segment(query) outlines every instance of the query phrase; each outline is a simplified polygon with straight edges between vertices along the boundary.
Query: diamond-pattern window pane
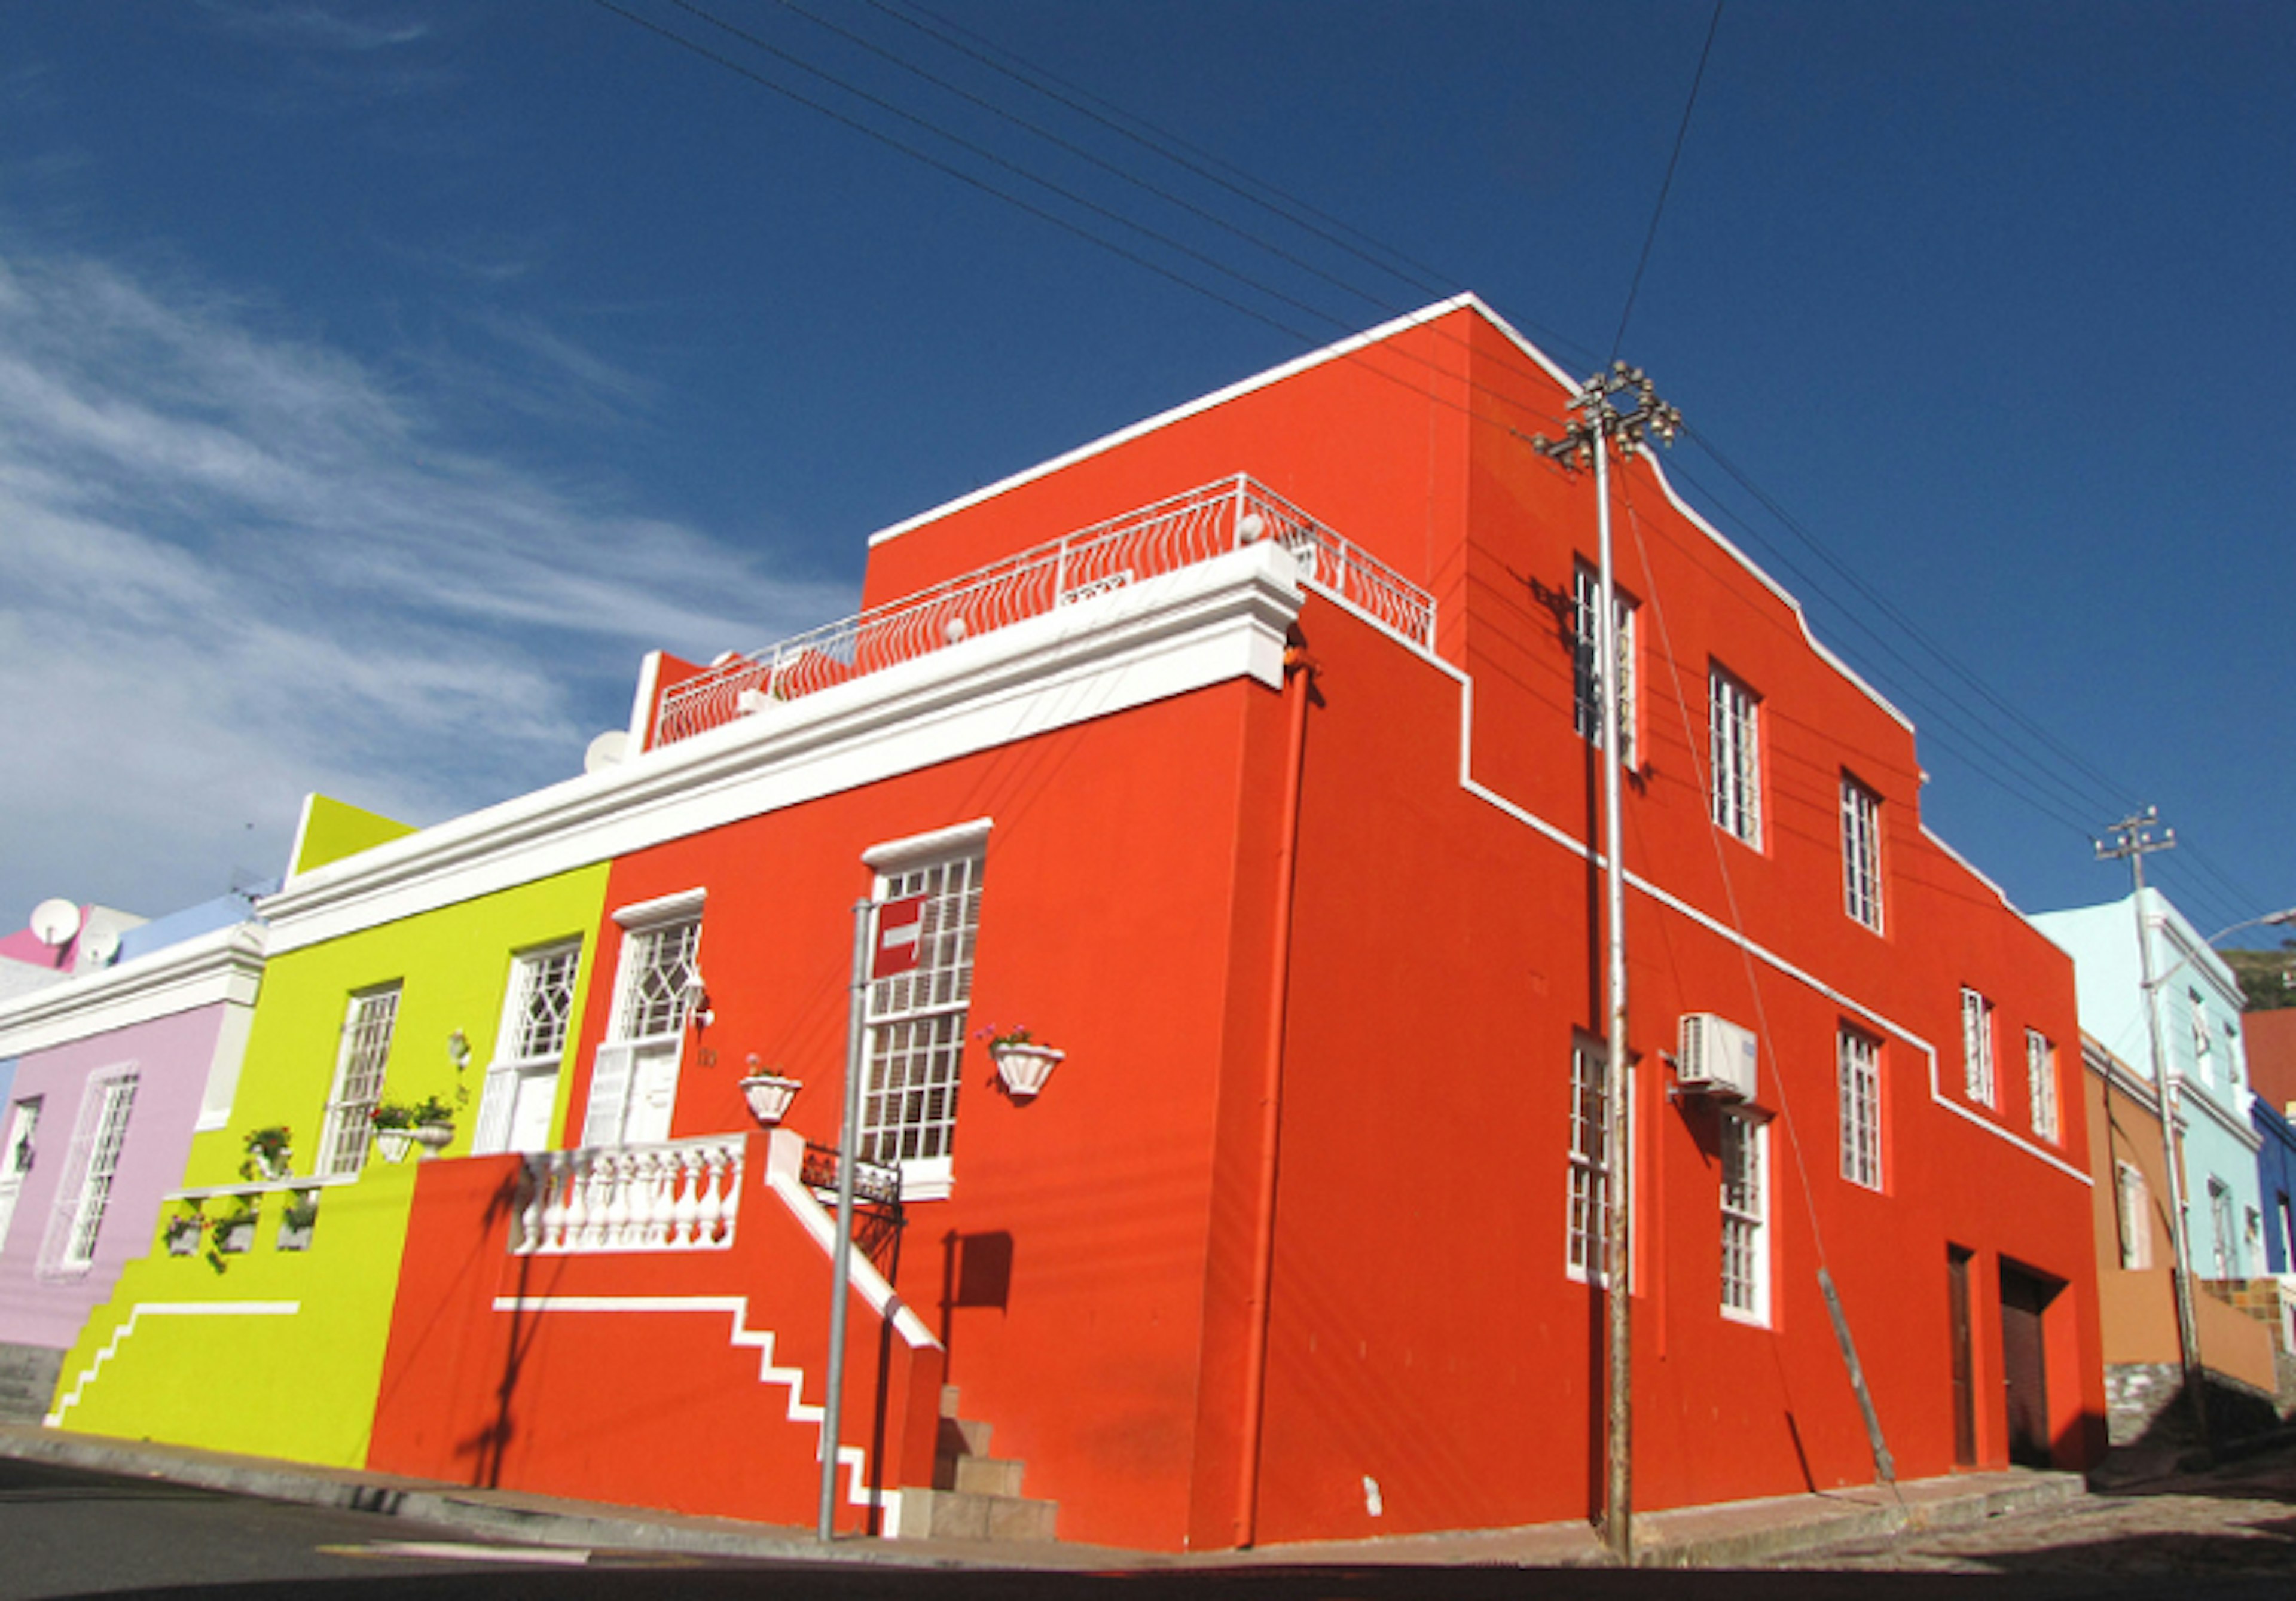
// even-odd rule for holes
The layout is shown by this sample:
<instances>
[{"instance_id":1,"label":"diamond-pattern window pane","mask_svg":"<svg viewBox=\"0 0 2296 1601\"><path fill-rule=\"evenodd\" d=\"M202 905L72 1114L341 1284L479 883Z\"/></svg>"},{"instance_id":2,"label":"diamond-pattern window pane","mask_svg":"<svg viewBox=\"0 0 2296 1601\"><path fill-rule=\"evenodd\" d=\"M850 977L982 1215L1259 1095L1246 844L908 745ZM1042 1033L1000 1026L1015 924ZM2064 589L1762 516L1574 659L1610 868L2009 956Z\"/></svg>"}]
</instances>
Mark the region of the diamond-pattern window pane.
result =
<instances>
[{"instance_id":1,"label":"diamond-pattern window pane","mask_svg":"<svg viewBox=\"0 0 2296 1601\"><path fill-rule=\"evenodd\" d=\"M700 930L699 916L644 929L630 936L636 949L626 959L627 978L613 1036L618 1041L679 1034L685 1022L685 987L693 972Z\"/></svg>"},{"instance_id":2,"label":"diamond-pattern window pane","mask_svg":"<svg viewBox=\"0 0 2296 1601\"><path fill-rule=\"evenodd\" d=\"M577 944L520 958L517 966L518 998L513 1021L512 1057L520 1062L552 1061L562 1055L570 1023L581 947Z\"/></svg>"},{"instance_id":3,"label":"diamond-pattern window pane","mask_svg":"<svg viewBox=\"0 0 2296 1601\"><path fill-rule=\"evenodd\" d=\"M980 908L982 858L975 853L890 874L882 891L886 899L925 895L917 966L909 973L871 983L868 998L868 1063L865 1085L860 1146L865 1159L882 1162L945 1159L950 1156Z\"/></svg>"},{"instance_id":4,"label":"diamond-pattern window pane","mask_svg":"<svg viewBox=\"0 0 2296 1601\"><path fill-rule=\"evenodd\" d=\"M320 1176L355 1174L364 1166L373 1138L371 1114L381 1099L400 993L397 984L385 989L352 997L346 1019L334 1088L329 1101L322 1138Z\"/></svg>"}]
</instances>

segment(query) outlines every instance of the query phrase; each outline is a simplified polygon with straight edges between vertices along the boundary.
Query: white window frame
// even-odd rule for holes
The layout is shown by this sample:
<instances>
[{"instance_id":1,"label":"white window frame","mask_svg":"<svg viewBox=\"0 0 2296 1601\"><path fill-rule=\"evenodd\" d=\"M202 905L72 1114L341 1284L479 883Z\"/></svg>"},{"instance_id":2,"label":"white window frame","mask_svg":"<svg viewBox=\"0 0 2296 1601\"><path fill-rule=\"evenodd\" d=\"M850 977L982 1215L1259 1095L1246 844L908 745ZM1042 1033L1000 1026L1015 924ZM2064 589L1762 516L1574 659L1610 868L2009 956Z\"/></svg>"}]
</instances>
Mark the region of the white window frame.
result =
<instances>
[{"instance_id":1,"label":"white window frame","mask_svg":"<svg viewBox=\"0 0 2296 1601\"><path fill-rule=\"evenodd\" d=\"M1882 853L1882 801L1879 794L1846 773L1841 778L1841 794L1845 912L1856 922L1877 933L1883 932L1884 915Z\"/></svg>"},{"instance_id":2,"label":"white window frame","mask_svg":"<svg viewBox=\"0 0 2296 1601\"><path fill-rule=\"evenodd\" d=\"M2203 998L2198 989L2187 989L2189 1026L2195 1071L2202 1082L2213 1087L2216 1081L2213 1055L2213 1034Z\"/></svg>"},{"instance_id":3,"label":"white window frame","mask_svg":"<svg viewBox=\"0 0 2296 1601\"><path fill-rule=\"evenodd\" d=\"M2025 1030L2027 1078L2031 1125L2037 1137L2055 1144L2062 1135L2056 1047L2041 1031L2030 1028Z\"/></svg>"},{"instance_id":4,"label":"white window frame","mask_svg":"<svg viewBox=\"0 0 2296 1601\"><path fill-rule=\"evenodd\" d=\"M2214 1277L2220 1281L2238 1277L2235 1251L2234 1198L2230 1186L2220 1178L2211 1175L2206 1183L2211 1219L2212 1261L2216 1270Z\"/></svg>"},{"instance_id":5,"label":"white window frame","mask_svg":"<svg viewBox=\"0 0 2296 1601\"><path fill-rule=\"evenodd\" d=\"M2126 1270L2146 1270L2152 1267L2152 1238L2150 1229L2149 1186L2141 1168L2123 1160L2115 1163L2116 1211L2120 1227L2120 1266Z\"/></svg>"},{"instance_id":6,"label":"white window frame","mask_svg":"<svg viewBox=\"0 0 2296 1601\"><path fill-rule=\"evenodd\" d=\"M1725 1109L1719 1112L1718 1144L1720 1225L1720 1296L1722 1315L1730 1320L1767 1326L1770 1312L1768 1120L1746 1111Z\"/></svg>"},{"instance_id":7,"label":"white window frame","mask_svg":"<svg viewBox=\"0 0 2296 1601\"><path fill-rule=\"evenodd\" d=\"M1566 1274L1572 1279L1600 1285L1609 1284L1607 1208L1614 1164L1609 1158L1607 1048L1602 1040L1586 1033L1573 1033L1569 1121L1569 1169L1566 1194Z\"/></svg>"},{"instance_id":8,"label":"white window frame","mask_svg":"<svg viewBox=\"0 0 2296 1601\"><path fill-rule=\"evenodd\" d=\"M1713 822L1728 834L1759 850L1762 840L1761 770L1759 697L1750 686L1716 662L1710 665L1710 811Z\"/></svg>"},{"instance_id":9,"label":"white window frame","mask_svg":"<svg viewBox=\"0 0 2296 1601\"><path fill-rule=\"evenodd\" d=\"M554 1100L574 1022L573 1010L581 976L582 939L576 938L513 953L492 1060L487 1068L472 1149L474 1154L546 1148L545 1145L515 1144L512 1114L523 1095L541 1092L545 1080ZM545 986L556 1000L554 1013L535 1011Z\"/></svg>"},{"instance_id":10,"label":"white window frame","mask_svg":"<svg viewBox=\"0 0 2296 1601\"><path fill-rule=\"evenodd\" d=\"M1964 1055L1964 1087L1967 1098L1990 1108L1997 1106L1997 1082L1994 1034L1995 1029L1995 1005L1980 992L1965 985L1961 991L1962 1030Z\"/></svg>"},{"instance_id":11,"label":"white window frame","mask_svg":"<svg viewBox=\"0 0 2296 1601\"><path fill-rule=\"evenodd\" d=\"M1600 749L1602 734L1601 681L1598 666L1602 649L1597 634L1601 576L1599 569L1582 561L1576 563L1574 585L1574 684L1575 727L1579 735ZM1638 753L1636 622L1637 603L1617 587L1614 579L1612 590L1618 645L1617 674L1621 765L1629 770L1636 768Z\"/></svg>"},{"instance_id":12,"label":"white window frame","mask_svg":"<svg viewBox=\"0 0 2296 1601\"><path fill-rule=\"evenodd\" d=\"M1883 1188L1882 1131L1882 1041L1845 1024L1838 1031L1838 1082L1840 1096L1840 1167L1844 1179L1878 1192Z\"/></svg>"},{"instance_id":13,"label":"white window frame","mask_svg":"<svg viewBox=\"0 0 2296 1601\"><path fill-rule=\"evenodd\" d=\"M699 889L630 906L613 914L623 932L606 1035L594 1054L580 1144L584 1148L626 1144L641 1057L652 1060L665 1054L671 1059L671 1096L683 1064L684 1036L693 1008L691 994L701 975L700 956L706 893ZM656 978L675 983L667 998L650 991Z\"/></svg>"},{"instance_id":14,"label":"white window frame","mask_svg":"<svg viewBox=\"0 0 2296 1601\"><path fill-rule=\"evenodd\" d=\"M928 893L920 937L918 966L910 973L869 983L866 993L862 1105L858 1148L864 1160L899 1167L904 1200L945 1199L954 1189L954 1145L982 901L988 825L977 822L872 848L862 859L876 872L873 897L879 901Z\"/></svg>"},{"instance_id":15,"label":"white window frame","mask_svg":"<svg viewBox=\"0 0 2296 1601\"><path fill-rule=\"evenodd\" d=\"M323 1124L316 1177L355 1176L363 1169L373 1140L373 1112L381 1100L404 983L397 980L350 994L339 1035L338 1059Z\"/></svg>"},{"instance_id":16,"label":"white window frame","mask_svg":"<svg viewBox=\"0 0 2296 1601\"><path fill-rule=\"evenodd\" d=\"M4 1250L23 1183L36 1162L39 1147L38 1132L45 1096L35 1095L16 1098L9 1103L9 1113L4 1129L0 1129L0 1250Z\"/></svg>"},{"instance_id":17,"label":"white window frame","mask_svg":"<svg viewBox=\"0 0 2296 1601\"><path fill-rule=\"evenodd\" d=\"M103 1070L88 1077L81 1095L72 1141L60 1179L48 1234L40 1254L41 1275L76 1278L93 1268L101 1232L121 1163L140 1076L136 1064L127 1063Z\"/></svg>"}]
</instances>

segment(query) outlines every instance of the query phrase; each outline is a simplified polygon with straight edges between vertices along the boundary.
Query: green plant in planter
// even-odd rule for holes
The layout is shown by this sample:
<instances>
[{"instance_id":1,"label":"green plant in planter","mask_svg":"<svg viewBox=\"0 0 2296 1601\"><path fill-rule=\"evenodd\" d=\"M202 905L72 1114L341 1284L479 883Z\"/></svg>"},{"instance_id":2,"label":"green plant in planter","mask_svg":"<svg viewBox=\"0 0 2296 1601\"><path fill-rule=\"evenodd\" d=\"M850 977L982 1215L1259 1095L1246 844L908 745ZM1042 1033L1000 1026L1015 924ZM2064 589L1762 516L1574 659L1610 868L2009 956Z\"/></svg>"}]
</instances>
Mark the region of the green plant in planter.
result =
<instances>
[{"instance_id":1,"label":"green plant in planter","mask_svg":"<svg viewBox=\"0 0 2296 1601\"><path fill-rule=\"evenodd\" d=\"M234 1196L209 1220L213 1251L221 1254L228 1250L226 1243L242 1226L252 1226L258 1219L258 1209L246 1196ZM241 1250L247 1248L243 1245L234 1249ZM248 1238L251 1244L251 1231Z\"/></svg>"},{"instance_id":2,"label":"green plant in planter","mask_svg":"<svg viewBox=\"0 0 2296 1601\"><path fill-rule=\"evenodd\" d=\"M174 1254L189 1254L194 1247L198 1237L207 1227L207 1221L199 1205L195 1202L180 1208L165 1220L164 1238L169 1252Z\"/></svg>"},{"instance_id":3,"label":"green plant in planter","mask_svg":"<svg viewBox=\"0 0 2296 1601\"><path fill-rule=\"evenodd\" d=\"M456 1115L454 1108L434 1094L413 1103L388 1101L380 1103L370 1114L371 1122L377 1129L411 1129L427 1124L453 1124Z\"/></svg>"},{"instance_id":4,"label":"green plant in planter","mask_svg":"<svg viewBox=\"0 0 2296 1601\"><path fill-rule=\"evenodd\" d=\"M244 1137L243 1147L247 1154L239 1170L242 1178L254 1180L268 1179L284 1177L290 1172L291 1131L286 1125L275 1125L251 1130Z\"/></svg>"},{"instance_id":5,"label":"green plant in planter","mask_svg":"<svg viewBox=\"0 0 2296 1601\"><path fill-rule=\"evenodd\" d=\"M308 1230L314 1226L318 1211L318 1194L315 1191L296 1192L282 1213L283 1229L299 1234Z\"/></svg>"}]
</instances>

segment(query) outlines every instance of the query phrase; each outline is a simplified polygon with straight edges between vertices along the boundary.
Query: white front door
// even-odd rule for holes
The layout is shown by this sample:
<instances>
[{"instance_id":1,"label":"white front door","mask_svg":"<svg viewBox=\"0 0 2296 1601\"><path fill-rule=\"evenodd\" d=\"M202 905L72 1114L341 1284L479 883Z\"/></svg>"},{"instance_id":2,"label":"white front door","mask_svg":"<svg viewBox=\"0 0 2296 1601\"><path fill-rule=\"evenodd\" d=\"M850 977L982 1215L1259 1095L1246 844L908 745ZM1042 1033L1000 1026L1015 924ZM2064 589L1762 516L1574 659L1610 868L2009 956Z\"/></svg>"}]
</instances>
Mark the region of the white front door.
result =
<instances>
[{"instance_id":1,"label":"white front door","mask_svg":"<svg viewBox=\"0 0 2296 1601\"><path fill-rule=\"evenodd\" d=\"M4 1249L8 1229L21 1186L33 1162L37 1125L42 1104L40 1097L32 1097L14 1102L6 1124L4 1144L0 1144L0 1249Z\"/></svg>"}]
</instances>

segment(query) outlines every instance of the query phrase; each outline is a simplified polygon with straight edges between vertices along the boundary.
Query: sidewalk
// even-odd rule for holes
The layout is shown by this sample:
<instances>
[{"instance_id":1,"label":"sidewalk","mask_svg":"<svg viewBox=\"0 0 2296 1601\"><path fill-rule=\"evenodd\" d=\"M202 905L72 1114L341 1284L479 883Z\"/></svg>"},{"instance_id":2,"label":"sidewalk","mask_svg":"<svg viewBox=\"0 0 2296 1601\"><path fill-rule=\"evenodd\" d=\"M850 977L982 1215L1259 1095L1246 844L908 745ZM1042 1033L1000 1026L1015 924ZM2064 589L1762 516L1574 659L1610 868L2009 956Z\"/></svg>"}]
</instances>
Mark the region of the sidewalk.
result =
<instances>
[{"instance_id":1,"label":"sidewalk","mask_svg":"<svg viewBox=\"0 0 2296 1601\"><path fill-rule=\"evenodd\" d=\"M911 1567L1100 1572L1193 1567L1382 1565L1566 1567L1606 1566L1611 1558L1591 1529L1576 1522L1512 1529L1267 1547L1246 1551L1173 1555L1062 1543L845 1539L824 1548L808 1531L448 1484L152 1443L60 1433L32 1424L0 1424L0 1457L166 1482L286 1502L375 1514L520 1543L740 1558L849 1562ZM1967 1527L2002 1515L2077 1500L2086 1493L2079 1474L2018 1470L1645 1514L1635 1525L1643 1564L1676 1567L1733 1567L1897 1532Z\"/></svg>"}]
</instances>

